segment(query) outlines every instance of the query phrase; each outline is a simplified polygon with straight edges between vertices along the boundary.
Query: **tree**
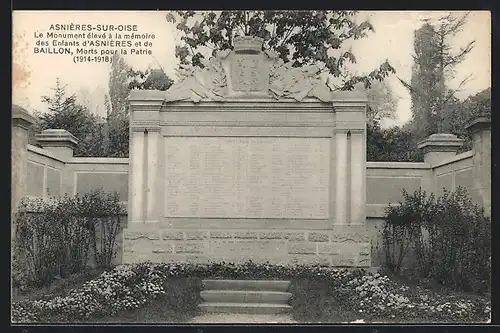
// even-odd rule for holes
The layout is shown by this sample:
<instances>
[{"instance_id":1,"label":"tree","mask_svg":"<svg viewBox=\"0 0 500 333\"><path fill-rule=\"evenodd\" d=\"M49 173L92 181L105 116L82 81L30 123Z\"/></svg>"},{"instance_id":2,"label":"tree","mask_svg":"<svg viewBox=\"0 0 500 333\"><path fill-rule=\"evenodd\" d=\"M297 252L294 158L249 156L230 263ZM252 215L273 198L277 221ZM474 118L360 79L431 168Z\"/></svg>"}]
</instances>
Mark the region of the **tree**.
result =
<instances>
[{"instance_id":1,"label":"tree","mask_svg":"<svg viewBox=\"0 0 500 333\"><path fill-rule=\"evenodd\" d=\"M130 81L129 85L129 89L151 90L155 90L166 91L173 84L173 80L169 78L166 74L163 69L153 69L149 68L148 70L144 71L130 69L128 75Z\"/></svg>"},{"instance_id":2,"label":"tree","mask_svg":"<svg viewBox=\"0 0 500 333\"><path fill-rule=\"evenodd\" d=\"M105 148L107 157L128 157L129 143L128 97L130 92L129 85L129 72L131 69L125 62L123 58L117 54L114 54L112 63L110 75L108 83L109 89L109 95L106 99L105 104L107 113L106 126L105 132L106 132Z\"/></svg>"},{"instance_id":3,"label":"tree","mask_svg":"<svg viewBox=\"0 0 500 333\"><path fill-rule=\"evenodd\" d=\"M381 82L376 82L372 84L370 88L367 92L368 103L367 116L368 122L372 123L377 122L384 118L394 119L397 106L397 102L394 96L391 88L385 80Z\"/></svg>"},{"instance_id":4,"label":"tree","mask_svg":"<svg viewBox=\"0 0 500 333\"><path fill-rule=\"evenodd\" d=\"M66 86L61 84L60 80L57 78L56 85L52 90L54 91L53 96L42 96L42 101L48 104L49 111L43 114L37 113L37 117L40 119L40 129L65 129L76 137L79 141L74 153L75 156L104 156L104 151L102 146L103 134L103 122L101 118L92 114L85 108L77 103L75 94L68 95L66 91Z\"/></svg>"},{"instance_id":5,"label":"tree","mask_svg":"<svg viewBox=\"0 0 500 333\"><path fill-rule=\"evenodd\" d=\"M129 93L128 82L129 80L128 75L130 68L125 62L125 60L119 54L113 54L113 60L111 66L111 70L108 87L109 87L109 97L111 104L111 117L126 116L128 115L128 97Z\"/></svg>"},{"instance_id":6,"label":"tree","mask_svg":"<svg viewBox=\"0 0 500 333\"><path fill-rule=\"evenodd\" d=\"M233 48L233 37L244 35L256 36L264 39L263 48L274 50L284 62L291 62L294 67L312 64L323 64L330 77L336 78L333 89L351 90L357 82L363 82L368 88L375 79L381 81L391 73L395 73L394 69L387 60L366 76L351 75L348 71L345 64L357 62L354 54L349 50L344 50L346 42L366 37L368 31L374 31L373 27L367 20L359 24L355 22L356 11L281 11L229 11L213 12L177 11L176 15L169 13L166 18L170 23L177 23L176 28L182 35L175 51L176 56L182 64L190 64L203 68L202 60L208 55L211 48L213 55L216 50Z\"/></svg>"},{"instance_id":7,"label":"tree","mask_svg":"<svg viewBox=\"0 0 500 333\"><path fill-rule=\"evenodd\" d=\"M433 133L440 133L444 131L444 114L448 103L452 102L456 94L470 80L470 75L463 79L454 89L448 86L455 73L455 67L464 60L473 47L474 41L469 42L457 52L452 51L452 41L457 34L462 31L467 21L467 14L460 17L450 14L439 18L434 25L426 21L421 28L415 31L414 49L415 51L411 82L409 83L399 77L400 82L409 90L412 101L413 125L413 132L418 141Z\"/></svg>"}]
</instances>

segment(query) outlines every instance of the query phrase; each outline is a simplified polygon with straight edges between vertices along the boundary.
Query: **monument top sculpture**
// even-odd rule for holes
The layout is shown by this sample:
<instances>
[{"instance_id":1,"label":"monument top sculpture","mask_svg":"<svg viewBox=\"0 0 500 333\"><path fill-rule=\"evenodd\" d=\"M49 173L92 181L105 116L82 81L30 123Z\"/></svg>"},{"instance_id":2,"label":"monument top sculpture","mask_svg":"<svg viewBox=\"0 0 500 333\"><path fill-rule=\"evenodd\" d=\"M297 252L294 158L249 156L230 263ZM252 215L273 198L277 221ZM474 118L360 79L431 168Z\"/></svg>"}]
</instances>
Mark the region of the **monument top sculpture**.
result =
<instances>
[{"instance_id":1,"label":"monument top sculpture","mask_svg":"<svg viewBox=\"0 0 500 333\"><path fill-rule=\"evenodd\" d=\"M295 100L299 102L307 98L314 98L324 102L330 102L334 100L333 90L319 77L323 67L316 65L310 65L302 67L292 67L291 61L286 63L274 51L268 50L263 51L263 39L257 37L242 36L234 38L234 49L218 50L209 60L203 59L203 69L181 64L178 70L179 79L165 94L165 102L190 101L197 103L201 101L223 101L238 97L251 98L266 98Z\"/></svg>"}]
</instances>

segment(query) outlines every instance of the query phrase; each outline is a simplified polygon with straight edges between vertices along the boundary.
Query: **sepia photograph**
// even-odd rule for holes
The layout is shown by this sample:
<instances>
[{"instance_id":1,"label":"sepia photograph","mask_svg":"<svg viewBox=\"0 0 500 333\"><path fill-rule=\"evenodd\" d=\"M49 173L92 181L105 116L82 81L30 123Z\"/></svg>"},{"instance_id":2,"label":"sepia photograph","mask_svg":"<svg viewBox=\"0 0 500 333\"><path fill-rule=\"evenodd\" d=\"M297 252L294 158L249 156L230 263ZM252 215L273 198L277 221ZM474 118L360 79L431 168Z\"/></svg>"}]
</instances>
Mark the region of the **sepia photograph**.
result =
<instances>
[{"instance_id":1,"label":"sepia photograph","mask_svg":"<svg viewBox=\"0 0 500 333\"><path fill-rule=\"evenodd\" d=\"M487 11L347 11L343 10L105 11L12 11L11 262L11 325L45 324L269 324L491 324L491 13Z\"/></svg>"}]
</instances>

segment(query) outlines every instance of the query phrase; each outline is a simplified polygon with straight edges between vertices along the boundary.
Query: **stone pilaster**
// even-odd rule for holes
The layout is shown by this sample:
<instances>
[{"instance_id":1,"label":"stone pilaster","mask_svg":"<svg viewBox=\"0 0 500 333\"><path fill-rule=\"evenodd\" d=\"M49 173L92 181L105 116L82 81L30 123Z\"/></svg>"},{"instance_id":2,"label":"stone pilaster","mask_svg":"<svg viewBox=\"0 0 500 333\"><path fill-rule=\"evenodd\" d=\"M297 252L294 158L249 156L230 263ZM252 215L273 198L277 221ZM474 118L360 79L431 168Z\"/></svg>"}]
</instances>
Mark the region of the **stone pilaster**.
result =
<instances>
[{"instance_id":1,"label":"stone pilaster","mask_svg":"<svg viewBox=\"0 0 500 333\"><path fill-rule=\"evenodd\" d=\"M355 96L356 100L343 100L332 103L335 111L336 171L336 204L335 225L359 225L364 226L366 222L366 216L365 211L366 207L366 104L360 96Z\"/></svg>"},{"instance_id":2,"label":"stone pilaster","mask_svg":"<svg viewBox=\"0 0 500 333\"><path fill-rule=\"evenodd\" d=\"M160 112L164 98L163 93L159 91L132 91L130 98L130 128L131 132L129 161L130 165L129 174L129 228L140 227L134 223L149 223L158 224L162 216L163 180L160 165L163 153L163 147L160 130Z\"/></svg>"},{"instance_id":3,"label":"stone pilaster","mask_svg":"<svg viewBox=\"0 0 500 333\"><path fill-rule=\"evenodd\" d=\"M350 144L351 148L350 175L351 202L350 209L350 224L352 225L365 224L366 216L365 212L366 206L366 135L364 129L351 130Z\"/></svg>"},{"instance_id":4,"label":"stone pilaster","mask_svg":"<svg viewBox=\"0 0 500 333\"><path fill-rule=\"evenodd\" d=\"M347 168L348 158L347 131L338 130L335 135L336 153L335 159L336 161L335 171L336 169L336 179L335 183L336 189L335 194L335 216L334 225L341 225L346 223L347 217L348 175Z\"/></svg>"},{"instance_id":5,"label":"stone pilaster","mask_svg":"<svg viewBox=\"0 0 500 333\"><path fill-rule=\"evenodd\" d=\"M491 216L491 119L486 117L482 117L476 119L469 124L467 128L473 136L473 189L476 193L476 197L479 198L479 204L482 205L485 211L485 215Z\"/></svg>"}]
</instances>

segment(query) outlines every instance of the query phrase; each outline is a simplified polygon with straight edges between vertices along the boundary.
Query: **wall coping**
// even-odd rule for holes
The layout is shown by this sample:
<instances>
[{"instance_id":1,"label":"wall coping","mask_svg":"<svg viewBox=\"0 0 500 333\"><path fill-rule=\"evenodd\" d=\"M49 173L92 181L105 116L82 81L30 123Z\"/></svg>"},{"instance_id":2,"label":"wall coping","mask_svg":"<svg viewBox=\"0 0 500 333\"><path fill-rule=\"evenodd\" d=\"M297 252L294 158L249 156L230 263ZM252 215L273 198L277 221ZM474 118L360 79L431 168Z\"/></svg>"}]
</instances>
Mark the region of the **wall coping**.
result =
<instances>
[{"instance_id":1,"label":"wall coping","mask_svg":"<svg viewBox=\"0 0 500 333\"><path fill-rule=\"evenodd\" d=\"M72 149L74 149L78 143L77 139L74 135L67 131L63 129L45 129L40 134L36 134L35 137L38 143L45 147L66 147Z\"/></svg>"},{"instance_id":2,"label":"wall coping","mask_svg":"<svg viewBox=\"0 0 500 333\"><path fill-rule=\"evenodd\" d=\"M12 107L12 125L14 126L18 126L22 128L27 129L36 122L35 118L26 110L23 108L17 105L13 104Z\"/></svg>"},{"instance_id":3,"label":"wall coping","mask_svg":"<svg viewBox=\"0 0 500 333\"><path fill-rule=\"evenodd\" d=\"M67 162L63 159L55 154L44 149L30 144L27 145L27 150L30 152L47 157L52 159L66 164ZM28 159L29 161L29 156Z\"/></svg>"},{"instance_id":4,"label":"wall coping","mask_svg":"<svg viewBox=\"0 0 500 333\"><path fill-rule=\"evenodd\" d=\"M124 164L128 165L129 163L129 158L97 157L74 157L65 163L70 164Z\"/></svg>"},{"instance_id":5,"label":"wall coping","mask_svg":"<svg viewBox=\"0 0 500 333\"><path fill-rule=\"evenodd\" d=\"M450 164L456 162L470 158L472 158L474 154L475 153L471 150L472 151L467 151L463 153L450 157L452 158L447 158L440 162L435 165L432 166L432 169Z\"/></svg>"},{"instance_id":6,"label":"wall coping","mask_svg":"<svg viewBox=\"0 0 500 333\"><path fill-rule=\"evenodd\" d=\"M379 168L382 169L423 169L427 170L431 169L431 165L429 163L417 162L366 162L366 168L369 169Z\"/></svg>"},{"instance_id":7,"label":"wall coping","mask_svg":"<svg viewBox=\"0 0 500 333\"><path fill-rule=\"evenodd\" d=\"M473 134L479 131L486 130L491 130L491 119L490 117L482 116L484 117L480 117L473 120L467 124L466 129L472 134Z\"/></svg>"},{"instance_id":8,"label":"wall coping","mask_svg":"<svg viewBox=\"0 0 500 333\"><path fill-rule=\"evenodd\" d=\"M456 136L452 134L444 133L437 134L432 134L427 138L418 143L418 149L423 150L424 154L431 152L442 152L457 151L463 144L464 140L460 139Z\"/></svg>"}]
</instances>

